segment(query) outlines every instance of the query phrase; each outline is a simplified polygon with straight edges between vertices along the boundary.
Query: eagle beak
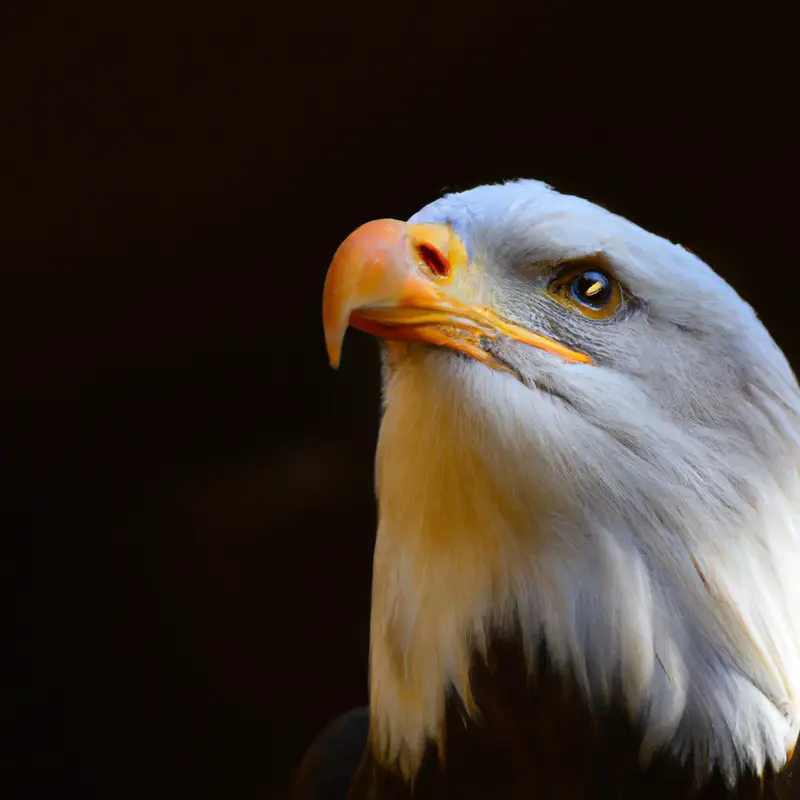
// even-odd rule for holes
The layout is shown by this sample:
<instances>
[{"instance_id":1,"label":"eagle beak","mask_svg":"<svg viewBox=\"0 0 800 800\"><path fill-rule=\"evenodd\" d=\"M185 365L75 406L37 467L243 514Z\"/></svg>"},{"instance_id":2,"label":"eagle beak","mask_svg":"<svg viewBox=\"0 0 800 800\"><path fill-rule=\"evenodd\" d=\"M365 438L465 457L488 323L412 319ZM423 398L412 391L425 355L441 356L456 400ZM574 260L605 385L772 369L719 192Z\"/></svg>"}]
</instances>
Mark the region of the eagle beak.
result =
<instances>
[{"instance_id":1,"label":"eagle beak","mask_svg":"<svg viewBox=\"0 0 800 800\"><path fill-rule=\"evenodd\" d=\"M412 224L386 219L369 222L354 231L339 247L328 270L323 295L323 322L328 355L333 368L339 365L342 344L348 325L387 340L420 341L453 349L496 369L509 371L507 367L483 348L486 343L504 337L544 350L568 361L591 363L590 358L547 337L504 319L491 309L459 299L475 294L474 281L470 281L470 261L464 244L447 224Z\"/></svg>"}]
</instances>

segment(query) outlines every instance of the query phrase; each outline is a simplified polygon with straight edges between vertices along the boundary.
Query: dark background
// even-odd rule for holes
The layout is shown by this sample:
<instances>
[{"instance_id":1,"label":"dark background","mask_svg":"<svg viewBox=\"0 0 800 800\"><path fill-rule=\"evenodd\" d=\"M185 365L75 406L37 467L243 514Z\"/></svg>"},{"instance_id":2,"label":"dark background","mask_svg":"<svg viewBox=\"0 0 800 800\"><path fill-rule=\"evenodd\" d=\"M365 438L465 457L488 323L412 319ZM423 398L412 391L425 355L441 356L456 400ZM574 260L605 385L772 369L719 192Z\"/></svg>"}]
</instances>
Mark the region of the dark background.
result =
<instances>
[{"instance_id":1,"label":"dark background","mask_svg":"<svg viewBox=\"0 0 800 800\"><path fill-rule=\"evenodd\" d=\"M371 465L378 420L379 382L375 343L351 333L339 373L326 367L319 302L325 270L337 245L357 224L380 216L406 217L443 191L504 178L533 176L587 197L685 245L714 265L757 308L791 359L800 356L793 331L797 312L796 129L788 121L797 99L794 23L788 16L715 17L602 10L591 14L580 2L535 12L511 5L288 4L233 0L220 6L98 2L5 3L0 11L0 236L2 248L2 408L4 585L13 587L12 626L1 651L14 674L4 681L2 773L16 782L11 798L75 795L102 798L270 798L283 784L315 732L334 714L365 701L371 549L375 522Z\"/></svg>"}]
</instances>

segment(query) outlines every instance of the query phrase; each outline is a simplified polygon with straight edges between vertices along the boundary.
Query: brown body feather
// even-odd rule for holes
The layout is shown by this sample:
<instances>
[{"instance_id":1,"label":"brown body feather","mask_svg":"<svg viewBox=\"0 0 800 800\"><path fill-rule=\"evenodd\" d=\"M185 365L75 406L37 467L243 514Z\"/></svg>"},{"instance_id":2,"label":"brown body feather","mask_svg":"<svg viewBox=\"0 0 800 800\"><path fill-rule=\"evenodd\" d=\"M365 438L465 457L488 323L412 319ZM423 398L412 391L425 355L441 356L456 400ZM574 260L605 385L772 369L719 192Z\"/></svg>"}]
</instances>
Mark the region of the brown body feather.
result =
<instances>
[{"instance_id":1,"label":"brown body feather","mask_svg":"<svg viewBox=\"0 0 800 800\"><path fill-rule=\"evenodd\" d=\"M396 772L376 762L368 746L349 792L347 800L420 800L456 798L460 800L597 800L601 798L649 800L728 800L750 798L785 800L800 798L800 759L796 756L778 775L768 769L762 779L752 774L742 774L733 790L715 772L701 785L697 785L693 765L681 765L672 755L658 754L646 767L639 764L639 733L612 699L607 709L590 709L576 686L556 673L543 658L533 678L528 676L521 650L509 642L493 645L488 660L476 659L472 672L472 685L479 716L468 720L456 698L448 703L445 758L442 764L433 745L428 751L412 788Z\"/></svg>"}]
</instances>

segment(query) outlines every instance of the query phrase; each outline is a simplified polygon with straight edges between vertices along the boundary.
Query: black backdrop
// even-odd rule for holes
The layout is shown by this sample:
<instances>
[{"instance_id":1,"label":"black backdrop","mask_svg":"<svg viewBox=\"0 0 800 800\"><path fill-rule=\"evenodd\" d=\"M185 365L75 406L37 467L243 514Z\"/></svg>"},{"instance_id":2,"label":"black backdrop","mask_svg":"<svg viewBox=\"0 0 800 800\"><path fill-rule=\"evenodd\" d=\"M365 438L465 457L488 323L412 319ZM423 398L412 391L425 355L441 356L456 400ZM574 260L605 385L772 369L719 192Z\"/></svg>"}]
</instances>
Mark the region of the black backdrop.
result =
<instances>
[{"instance_id":1,"label":"black backdrop","mask_svg":"<svg viewBox=\"0 0 800 800\"><path fill-rule=\"evenodd\" d=\"M443 191L508 177L533 176L593 199L687 246L713 264L760 312L789 357L800 356L793 334L796 311L796 129L789 126L797 78L790 18L668 16L603 9L590 15L579 2L536 12L514 6L333 4L276 6L240 0L218 5L7 1L0 10L2 315L2 410L4 583L14 588L13 622L2 652L15 671L6 683L4 773L16 779L15 799L73 790L88 798L268 798L281 787L311 737L330 716L365 700L371 550L375 519L371 471L380 397L375 346L361 334L350 334L338 374L327 368L320 324L320 295L326 267L339 241L362 221L381 216L405 217Z\"/></svg>"}]
</instances>

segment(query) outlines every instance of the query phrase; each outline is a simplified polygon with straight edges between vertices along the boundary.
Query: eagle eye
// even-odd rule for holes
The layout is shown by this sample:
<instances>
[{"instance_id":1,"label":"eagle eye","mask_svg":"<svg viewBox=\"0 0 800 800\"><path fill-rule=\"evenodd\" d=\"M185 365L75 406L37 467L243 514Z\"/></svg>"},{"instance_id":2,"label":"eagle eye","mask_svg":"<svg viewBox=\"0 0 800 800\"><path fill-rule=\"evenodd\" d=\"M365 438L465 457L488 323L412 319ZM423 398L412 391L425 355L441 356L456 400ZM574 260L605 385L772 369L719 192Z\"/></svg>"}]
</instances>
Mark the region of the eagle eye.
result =
<instances>
[{"instance_id":1,"label":"eagle eye","mask_svg":"<svg viewBox=\"0 0 800 800\"><path fill-rule=\"evenodd\" d=\"M606 307L612 299L613 289L611 280L604 272L592 270L583 273L574 278L570 284L570 293L575 301L593 310L597 311Z\"/></svg>"},{"instance_id":2,"label":"eagle eye","mask_svg":"<svg viewBox=\"0 0 800 800\"><path fill-rule=\"evenodd\" d=\"M569 308L593 319L604 319L612 316L622 306L623 294L619 282L604 270L595 266L587 268L587 264L577 265L573 264L551 282L548 290L554 298Z\"/></svg>"}]
</instances>

